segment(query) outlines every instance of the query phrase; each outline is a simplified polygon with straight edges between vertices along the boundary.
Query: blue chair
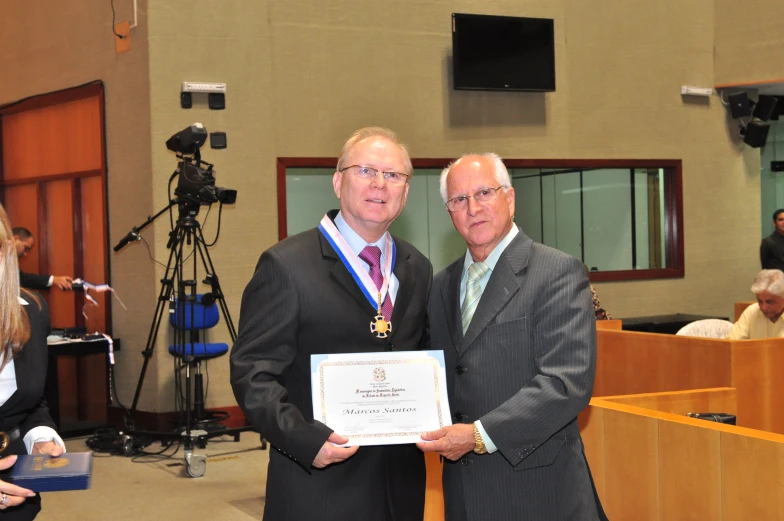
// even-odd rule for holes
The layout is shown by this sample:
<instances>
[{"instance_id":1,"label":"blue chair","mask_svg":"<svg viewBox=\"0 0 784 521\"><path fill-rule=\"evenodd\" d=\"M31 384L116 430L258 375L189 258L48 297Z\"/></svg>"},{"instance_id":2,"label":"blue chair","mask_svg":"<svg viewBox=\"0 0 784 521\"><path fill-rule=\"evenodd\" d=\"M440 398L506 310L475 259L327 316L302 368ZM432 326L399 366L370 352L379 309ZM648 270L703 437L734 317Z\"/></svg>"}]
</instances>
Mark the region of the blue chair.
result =
<instances>
[{"instance_id":1,"label":"blue chair","mask_svg":"<svg viewBox=\"0 0 784 521\"><path fill-rule=\"evenodd\" d=\"M194 381L193 406L194 412L193 423L202 428L205 424L218 422L226 419L230 416L227 412L219 411L205 412L204 405L203 379L201 371L201 362L227 354L230 345L222 342L210 343L202 341L205 330L211 329L218 324L220 317L219 309L212 294L203 294L188 296L188 300L195 297L195 301L183 301L179 299L175 301L174 312L170 314L170 323L175 329L175 343L169 346L169 352L174 356L181 359L186 366L186 411L190 406L189 401L191 372L195 372ZM192 425L187 425L189 432Z\"/></svg>"}]
</instances>

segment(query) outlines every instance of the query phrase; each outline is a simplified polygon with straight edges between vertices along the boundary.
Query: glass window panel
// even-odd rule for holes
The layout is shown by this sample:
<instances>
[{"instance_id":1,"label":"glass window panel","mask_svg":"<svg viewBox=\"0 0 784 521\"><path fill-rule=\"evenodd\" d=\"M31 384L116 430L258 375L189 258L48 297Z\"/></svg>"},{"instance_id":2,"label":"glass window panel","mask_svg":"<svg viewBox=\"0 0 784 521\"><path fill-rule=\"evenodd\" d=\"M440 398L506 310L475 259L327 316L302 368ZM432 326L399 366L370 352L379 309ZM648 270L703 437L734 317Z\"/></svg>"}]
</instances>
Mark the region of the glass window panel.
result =
<instances>
[{"instance_id":1,"label":"glass window panel","mask_svg":"<svg viewBox=\"0 0 784 521\"><path fill-rule=\"evenodd\" d=\"M597 280L620 280L683 276L682 244L666 244L679 238L681 195L675 191L680 187L680 161L661 161L670 166L638 168L622 165L623 161L591 161L591 167L575 165L578 161L567 161L564 167L531 168L519 165L536 161L506 159L516 198L515 221L522 230L534 240L573 255L595 270ZM392 233L412 243L429 258L437 272L465 253L465 242L454 229L439 193L440 167L435 160L413 160L417 175L412 180L406 207L390 229ZM286 202L289 235L314 227L326 210L339 206L331 187L333 169L329 168L286 168ZM428 168L417 168L417 162L426 163Z\"/></svg>"}]
</instances>

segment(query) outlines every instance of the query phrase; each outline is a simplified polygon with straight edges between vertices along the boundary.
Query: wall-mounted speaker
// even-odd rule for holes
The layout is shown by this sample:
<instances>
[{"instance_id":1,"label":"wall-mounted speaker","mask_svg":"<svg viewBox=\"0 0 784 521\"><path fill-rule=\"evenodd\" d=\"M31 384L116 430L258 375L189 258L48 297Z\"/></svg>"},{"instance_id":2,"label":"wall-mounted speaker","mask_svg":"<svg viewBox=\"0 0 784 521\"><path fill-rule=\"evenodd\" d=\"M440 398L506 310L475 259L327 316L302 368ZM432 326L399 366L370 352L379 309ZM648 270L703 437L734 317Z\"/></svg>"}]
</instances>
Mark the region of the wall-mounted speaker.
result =
<instances>
[{"instance_id":1,"label":"wall-mounted speaker","mask_svg":"<svg viewBox=\"0 0 784 521\"><path fill-rule=\"evenodd\" d=\"M744 138L743 142L755 148L759 148L765 145L769 130L769 124L755 119L750 122L745 128L741 128L741 134Z\"/></svg>"},{"instance_id":2,"label":"wall-mounted speaker","mask_svg":"<svg viewBox=\"0 0 784 521\"><path fill-rule=\"evenodd\" d=\"M729 96L728 98L731 114L734 119L751 116L751 105L747 92L738 92Z\"/></svg>"}]
</instances>

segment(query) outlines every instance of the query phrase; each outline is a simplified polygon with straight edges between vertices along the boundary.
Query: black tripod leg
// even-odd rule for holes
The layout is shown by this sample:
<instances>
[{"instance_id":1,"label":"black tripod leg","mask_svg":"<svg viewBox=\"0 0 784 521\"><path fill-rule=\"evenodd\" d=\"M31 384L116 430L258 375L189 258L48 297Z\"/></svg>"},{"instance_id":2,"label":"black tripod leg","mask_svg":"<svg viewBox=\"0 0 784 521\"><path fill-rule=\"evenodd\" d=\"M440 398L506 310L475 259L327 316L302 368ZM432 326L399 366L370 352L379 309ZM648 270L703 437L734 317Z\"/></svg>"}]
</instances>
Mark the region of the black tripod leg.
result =
<instances>
[{"instance_id":1,"label":"black tripod leg","mask_svg":"<svg viewBox=\"0 0 784 521\"><path fill-rule=\"evenodd\" d=\"M220 285L219 278L215 270L212 260L206 247L201 229L197 229L197 241L198 251L207 274L207 279L211 285L213 295L219 303L222 315L224 319L228 329L232 343L236 342L237 336L237 332L229 311L229 309Z\"/></svg>"},{"instance_id":2,"label":"black tripod leg","mask_svg":"<svg viewBox=\"0 0 784 521\"><path fill-rule=\"evenodd\" d=\"M147 342L143 352L144 360L131 407L128 413L130 417L126 419L126 424L133 423L133 418L137 409L141 391L149 361L152 356L161 322L172 295L173 286L172 288L173 281L169 274L176 275L178 263L176 257L176 249L172 248L167 263L155 312L148 336ZM131 424L127 426L133 428Z\"/></svg>"}]
</instances>

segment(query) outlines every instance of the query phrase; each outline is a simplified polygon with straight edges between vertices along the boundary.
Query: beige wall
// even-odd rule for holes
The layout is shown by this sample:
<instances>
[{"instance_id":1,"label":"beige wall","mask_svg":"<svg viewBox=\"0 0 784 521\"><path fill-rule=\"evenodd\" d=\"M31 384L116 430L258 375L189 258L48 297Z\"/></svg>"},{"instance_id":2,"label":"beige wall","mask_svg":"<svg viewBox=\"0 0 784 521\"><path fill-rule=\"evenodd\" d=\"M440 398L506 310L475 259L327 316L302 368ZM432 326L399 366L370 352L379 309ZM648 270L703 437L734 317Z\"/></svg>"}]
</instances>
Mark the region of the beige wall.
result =
<instances>
[{"instance_id":1,"label":"beige wall","mask_svg":"<svg viewBox=\"0 0 784 521\"><path fill-rule=\"evenodd\" d=\"M750 0L742 2L730 0L715 0L715 30L716 34L715 53L715 80L717 85L759 83L775 81L784 82L784 71L781 66L784 61L784 34L781 21L784 17L784 2L765 0Z\"/></svg>"},{"instance_id":2,"label":"beige wall","mask_svg":"<svg viewBox=\"0 0 784 521\"><path fill-rule=\"evenodd\" d=\"M733 301L748 300L748 285L758 267L759 221L759 153L739 146L717 97L700 104L679 96L680 85L714 85L714 0L656 0L612 2L581 0L392 1L383 3L342 0L194 1L156 0L139 18L149 25L149 105L143 84L147 71L137 70L131 79L139 88L109 84L107 92L122 88L136 94L107 113L125 110L125 117L108 121L110 144L126 134L132 142L110 154L111 180L145 192L139 205L112 199L112 243L166 200L166 182L176 163L165 147L165 138L196 120L228 134L227 150L203 149L204 159L216 163L218 185L239 189L238 203L224 212L220 240L211 253L236 323L241 294L261 251L277 241L275 158L279 156L336 156L344 139L357 127L372 124L390 126L409 144L414 157L452 157L466 151L492 150L510 158L683 158L686 277L680 280L599 284L597 289L605 307L617 317L675 312L731 315ZM557 93L454 92L450 86L450 14L455 11L555 18L556 35ZM85 69L95 66L93 45L77 45L91 31L109 63L94 75L132 74L126 62L147 63L143 26L134 33L134 51L120 56L111 55L107 6L100 0L82 0L97 14L84 21L69 11L73 24L91 24L72 36L68 60ZM137 314L115 312L115 327L127 335L148 329L158 284L141 245L132 245L119 255L112 255L115 286L129 276L126 293L134 295ZM59 86L70 71L48 71L26 56L30 41L3 66L12 70L13 93L0 89L0 98L10 100ZM184 80L227 82L226 111L209 111L198 101L191 111L179 108L179 84ZM171 364L161 338L149 385L144 392L145 404L155 410L171 410ZM212 362L209 406L234 403L228 383L228 356ZM135 379L143 341L128 347L121 360L126 365L121 393L129 397L130 378ZM156 258L166 259L167 224L161 220L149 234ZM54 28L54 17L40 21L30 7L18 7L14 17ZM128 131L126 118L146 119L140 133ZM204 228L208 240L215 234L215 213ZM30 81L43 74L49 83L32 88ZM0 35L3 48L18 44ZM128 161L148 163L130 170ZM131 289L129 283L145 288L141 293ZM227 338L221 326L215 338Z\"/></svg>"}]
</instances>

